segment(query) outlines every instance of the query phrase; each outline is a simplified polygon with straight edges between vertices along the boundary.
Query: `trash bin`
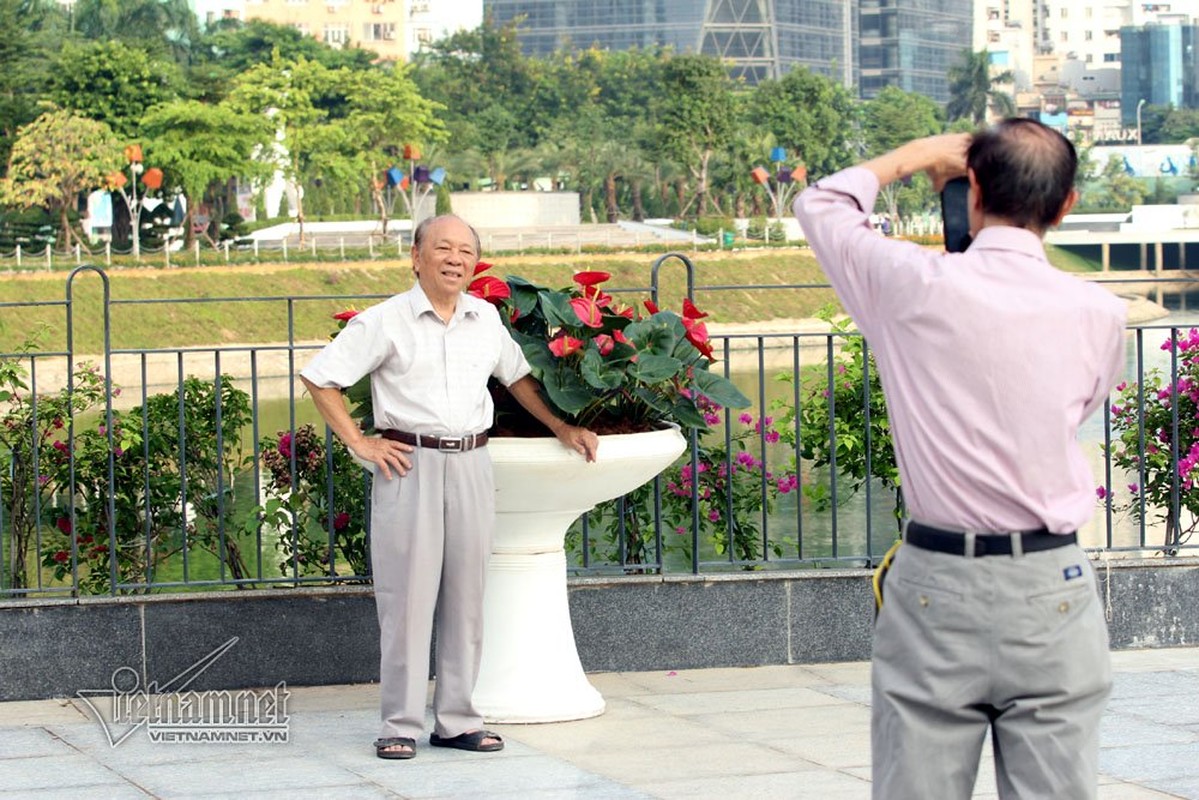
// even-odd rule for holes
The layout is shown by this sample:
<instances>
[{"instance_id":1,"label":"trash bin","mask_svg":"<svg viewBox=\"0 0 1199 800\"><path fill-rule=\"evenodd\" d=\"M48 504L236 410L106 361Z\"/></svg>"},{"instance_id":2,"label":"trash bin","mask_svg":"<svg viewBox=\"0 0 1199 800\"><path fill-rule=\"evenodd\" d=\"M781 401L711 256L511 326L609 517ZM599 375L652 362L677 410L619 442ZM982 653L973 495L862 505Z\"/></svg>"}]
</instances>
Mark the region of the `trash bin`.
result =
<instances>
[{"instance_id":1,"label":"trash bin","mask_svg":"<svg viewBox=\"0 0 1199 800\"><path fill-rule=\"evenodd\" d=\"M723 235L723 245L726 247L730 247L734 244L735 236L734 232L730 231L724 231L722 237Z\"/></svg>"}]
</instances>

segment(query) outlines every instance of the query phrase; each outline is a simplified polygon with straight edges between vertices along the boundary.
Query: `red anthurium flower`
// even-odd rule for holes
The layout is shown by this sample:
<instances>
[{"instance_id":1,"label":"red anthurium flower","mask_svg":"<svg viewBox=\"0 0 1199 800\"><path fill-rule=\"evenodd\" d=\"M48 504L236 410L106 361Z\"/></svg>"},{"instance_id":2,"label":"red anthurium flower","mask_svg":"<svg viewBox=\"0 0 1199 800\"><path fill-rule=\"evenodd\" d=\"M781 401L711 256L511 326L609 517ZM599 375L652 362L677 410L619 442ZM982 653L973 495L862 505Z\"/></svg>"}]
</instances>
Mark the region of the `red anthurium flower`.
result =
<instances>
[{"instance_id":1,"label":"red anthurium flower","mask_svg":"<svg viewBox=\"0 0 1199 800\"><path fill-rule=\"evenodd\" d=\"M613 301L613 297L603 292L595 286L586 286L584 289L584 296L595 301L597 305L603 308L610 306Z\"/></svg>"},{"instance_id":2,"label":"red anthurium flower","mask_svg":"<svg viewBox=\"0 0 1199 800\"><path fill-rule=\"evenodd\" d=\"M683 303L683 317L687 319L700 319L708 316L708 313L700 311L692 302L689 298L684 298Z\"/></svg>"},{"instance_id":3,"label":"red anthurium flower","mask_svg":"<svg viewBox=\"0 0 1199 800\"><path fill-rule=\"evenodd\" d=\"M651 300L644 300L644 305L648 312L652 315L659 313L659 309L656 304Z\"/></svg>"},{"instance_id":4,"label":"red anthurium flower","mask_svg":"<svg viewBox=\"0 0 1199 800\"><path fill-rule=\"evenodd\" d=\"M482 261L477 262L472 275L478 275L483 272L491 268L493 264L488 262Z\"/></svg>"},{"instance_id":5,"label":"red anthurium flower","mask_svg":"<svg viewBox=\"0 0 1199 800\"><path fill-rule=\"evenodd\" d=\"M484 276L473 279L467 290L470 295L498 304L500 300L511 297L511 290L506 282L493 276Z\"/></svg>"},{"instance_id":6,"label":"red anthurium flower","mask_svg":"<svg viewBox=\"0 0 1199 800\"><path fill-rule=\"evenodd\" d=\"M583 287L593 286L608 280L611 276L610 273L599 271L584 271L575 274L573 278L576 283Z\"/></svg>"},{"instance_id":7,"label":"red anthurium flower","mask_svg":"<svg viewBox=\"0 0 1199 800\"><path fill-rule=\"evenodd\" d=\"M601 355L606 356L611 353L615 345L614 337L607 334L598 334L594 340Z\"/></svg>"},{"instance_id":8,"label":"red anthurium flower","mask_svg":"<svg viewBox=\"0 0 1199 800\"><path fill-rule=\"evenodd\" d=\"M713 350L708 340L708 335L705 324L697 322L691 318L683 317L683 324L686 331L686 337L696 348L699 352L711 361L714 360Z\"/></svg>"},{"instance_id":9,"label":"red anthurium flower","mask_svg":"<svg viewBox=\"0 0 1199 800\"><path fill-rule=\"evenodd\" d=\"M348 321L354 317L360 312L354 309L349 309L333 314L333 319L345 322Z\"/></svg>"},{"instance_id":10,"label":"red anthurium flower","mask_svg":"<svg viewBox=\"0 0 1199 800\"><path fill-rule=\"evenodd\" d=\"M561 334L550 342L548 346L550 350L555 356L560 358L568 356L581 350L583 343L580 339L575 338L565 334Z\"/></svg>"},{"instance_id":11,"label":"red anthurium flower","mask_svg":"<svg viewBox=\"0 0 1199 800\"><path fill-rule=\"evenodd\" d=\"M615 342L624 344L632 346L632 344L624 334L622 330L615 330L612 335Z\"/></svg>"},{"instance_id":12,"label":"red anthurium flower","mask_svg":"<svg viewBox=\"0 0 1199 800\"><path fill-rule=\"evenodd\" d=\"M602 326L602 313L599 306L593 298L581 297L579 298L573 298L570 303L580 321L586 326L594 328L598 328Z\"/></svg>"},{"instance_id":13,"label":"red anthurium flower","mask_svg":"<svg viewBox=\"0 0 1199 800\"><path fill-rule=\"evenodd\" d=\"M519 309L513 306L511 310L509 319L511 323L515 323L520 317L520 313Z\"/></svg>"},{"instance_id":14,"label":"red anthurium flower","mask_svg":"<svg viewBox=\"0 0 1199 800\"><path fill-rule=\"evenodd\" d=\"M614 314L624 317L633 321L635 314L634 307L622 304L619 308L614 309Z\"/></svg>"}]
</instances>

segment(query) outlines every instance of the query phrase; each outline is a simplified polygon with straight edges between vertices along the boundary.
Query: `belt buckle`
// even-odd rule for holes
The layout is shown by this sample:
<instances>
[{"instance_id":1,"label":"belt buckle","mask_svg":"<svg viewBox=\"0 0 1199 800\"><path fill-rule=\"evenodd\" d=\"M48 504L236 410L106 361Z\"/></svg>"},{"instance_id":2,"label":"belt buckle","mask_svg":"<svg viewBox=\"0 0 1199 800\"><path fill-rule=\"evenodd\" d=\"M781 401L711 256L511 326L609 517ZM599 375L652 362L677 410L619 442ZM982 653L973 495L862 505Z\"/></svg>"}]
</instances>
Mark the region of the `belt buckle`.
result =
<instances>
[{"instance_id":1,"label":"belt buckle","mask_svg":"<svg viewBox=\"0 0 1199 800\"><path fill-rule=\"evenodd\" d=\"M464 437L441 437L438 441L438 450L441 452L461 452L465 449L464 442Z\"/></svg>"}]
</instances>

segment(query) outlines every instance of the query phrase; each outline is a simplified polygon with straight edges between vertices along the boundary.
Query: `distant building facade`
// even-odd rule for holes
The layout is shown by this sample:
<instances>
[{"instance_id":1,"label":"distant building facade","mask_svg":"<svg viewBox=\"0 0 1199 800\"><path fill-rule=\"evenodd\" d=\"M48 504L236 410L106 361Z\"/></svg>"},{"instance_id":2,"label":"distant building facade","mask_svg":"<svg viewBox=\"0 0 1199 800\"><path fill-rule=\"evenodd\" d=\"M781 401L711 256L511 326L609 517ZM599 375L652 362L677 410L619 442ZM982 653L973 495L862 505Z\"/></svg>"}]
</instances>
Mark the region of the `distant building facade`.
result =
<instances>
[{"instance_id":1,"label":"distant building facade","mask_svg":"<svg viewBox=\"0 0 1199 800\"><path fill-rule=\"evenodd\" d=\"M669 47L680 53L703 53L729 61L731 75L753 86L762 80L778 78L798 65L830 77L850 88L857 85L858 0L484 0L484 15L501 25L519 21L518 33L524 53L543 56L563 47L586 49L593 46L608 50Z\"/></svg>"},{"instance_id":2,"label":"distant building facade","mask_svg":"<svg viewBox=\"0 0 1199 800\"><path fill-rule=\"evenodd\" d=\"M863 98L873 98L884 87L893 85L907 91L923 94L942 104L950 100L947 73L951 67L962 62L963 51L970 49L974 20L974 0L860 0L860 93Z\"/></svg>"},{"instance_id":3,"label":"distant building facade","mask_svg":"<svg viewBox=\"0 0 1199 800\"><path fill-rule=\"evenodd\" d=\"M1123 61L1121 80L1122 113L1125 124L1135 124L1136 107L1143 102L1150 105L1171 105L1175 107L1199 108L1199 55L1196 51L1199 46L1199 24L1192 22L1187 24L1173 23L1123 27L1120 32Z\"/></svg>"}]
</instances>

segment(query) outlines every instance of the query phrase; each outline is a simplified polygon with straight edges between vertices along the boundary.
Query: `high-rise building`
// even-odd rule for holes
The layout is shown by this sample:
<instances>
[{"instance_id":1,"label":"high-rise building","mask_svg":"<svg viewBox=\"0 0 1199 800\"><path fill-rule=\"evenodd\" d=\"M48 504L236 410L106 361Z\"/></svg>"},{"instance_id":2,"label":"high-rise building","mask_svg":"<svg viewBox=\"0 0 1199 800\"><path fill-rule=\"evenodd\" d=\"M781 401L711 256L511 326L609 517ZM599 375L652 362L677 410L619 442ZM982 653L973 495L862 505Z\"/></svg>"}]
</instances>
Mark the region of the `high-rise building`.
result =
<instances>
[{"instance_id":1,"label":"high-rise building","mask_svg":"<svg viewBox=\"0 0 1199 800\"><path fill-rule=\"evenodd\" d=\"M1122 56L1121 93L1122 118L1126 125L1136 124L1137 107L1143 104L1193 108L1199 107L1199 25L1193 22L1186 24L1178 23L1125 26L1120 31Z\"/></svg>"},{"instance_id":2,"label":"high-rise building","mask_svg":"<svg viewBox=\"0 0 1199 800\"><path fill-rule=\"evenodd\" d=\"M860 0L860 93L863 98L873 98L884 86L895 85L904 90L923 94L940 103L949 101L947 70L962 61L962 52L971 48L973 25L973 0Z\"/></svg>"},{"instance_id":3,"label":"high-rise building","mask_svg":"<svg viewBox=\"0 0 1199 800\"><path fill-rule=\"evenodd\" d=\"M752 85L764 79L778 78L797 65L834 78L848 87L856 86L857 0L484 0L484 14L497 24L518 23L518 35L525 53L542 56L564 47L583 49L593 46L611 50L668 46L681 53L704 53L728 60L731 74Z\"/></svg>"}]
</instances>

